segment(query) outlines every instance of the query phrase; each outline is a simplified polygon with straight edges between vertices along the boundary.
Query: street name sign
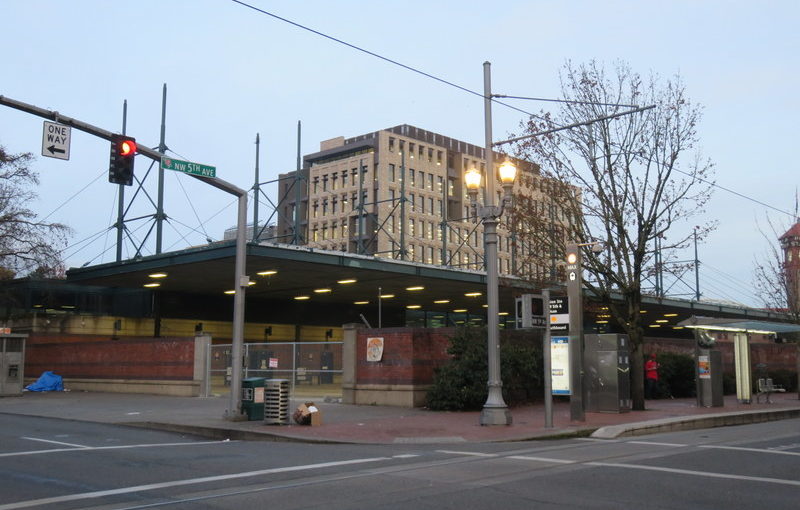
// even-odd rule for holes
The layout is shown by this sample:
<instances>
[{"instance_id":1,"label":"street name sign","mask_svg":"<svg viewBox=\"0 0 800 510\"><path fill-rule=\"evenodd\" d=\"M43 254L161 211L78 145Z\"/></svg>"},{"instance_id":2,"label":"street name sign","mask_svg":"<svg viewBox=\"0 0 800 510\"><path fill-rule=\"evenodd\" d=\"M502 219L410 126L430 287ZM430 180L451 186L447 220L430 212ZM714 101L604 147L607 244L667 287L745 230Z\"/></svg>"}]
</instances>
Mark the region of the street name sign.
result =
<instances>
[{"instance_id":1,"label":"street name sign","mask_svg":"<svg viewBox=\"0 0 800 510\"><path fill-rule=\"evenodd\" d=\"M44 121L43 125L42 148L42 155L48 157L65 160L69 160L70 152L71 127L60 124L54 122Z\"/></svg>"},{"instance_id":2,"label":"street name sign","mask_svg":"<svg viewBox=\"0 0 800 510\"><path fill-rule=\"evenodd\" d=\"M165 170L170 170L177 171L189 174L212 178L216 177L216 167L187 161L179 160L163 156L162 155L160 163L161 168Z\"/></svg>"}]
</instances>

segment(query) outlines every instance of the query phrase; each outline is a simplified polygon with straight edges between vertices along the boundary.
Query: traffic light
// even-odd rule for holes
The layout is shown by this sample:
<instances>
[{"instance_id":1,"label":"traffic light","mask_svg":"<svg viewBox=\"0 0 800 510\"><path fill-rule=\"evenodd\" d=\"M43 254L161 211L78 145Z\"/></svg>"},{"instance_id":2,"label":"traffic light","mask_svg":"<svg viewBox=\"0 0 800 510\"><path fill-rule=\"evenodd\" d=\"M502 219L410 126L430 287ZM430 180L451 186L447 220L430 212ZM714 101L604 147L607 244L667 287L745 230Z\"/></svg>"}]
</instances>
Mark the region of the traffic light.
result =
<instances>
[{"instance_id":1,"label":"traffic light","mask_svg":"<svg viewBox=\"0 0 800 510\"><path fill-rule=\"evenodd\" d=\"M134 138L123 135L112 135L110 152L109 175L109 182L117 184L132 185L134 172L134 159L136 152L136 142Z\"/></svg>"}]
</instances>

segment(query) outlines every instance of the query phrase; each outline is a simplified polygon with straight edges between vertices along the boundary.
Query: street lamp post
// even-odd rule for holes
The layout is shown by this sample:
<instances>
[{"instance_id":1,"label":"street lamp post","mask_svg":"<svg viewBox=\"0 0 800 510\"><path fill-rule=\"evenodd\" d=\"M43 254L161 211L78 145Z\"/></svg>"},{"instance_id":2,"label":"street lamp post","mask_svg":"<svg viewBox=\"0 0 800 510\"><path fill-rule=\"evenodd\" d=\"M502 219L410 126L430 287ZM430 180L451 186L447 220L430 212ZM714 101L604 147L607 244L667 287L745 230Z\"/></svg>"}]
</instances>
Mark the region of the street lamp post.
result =
<instances>
[{"instance_id":1,"label":"street lamp post","mask_svg":"<svg viewBox=\"0 0 800 510\"><path fill-rule=\"evenodd\" d=\"M473 210L482 221L484 230L484 255L487 277L487 307L488 395L481 413L480 422L482 426L495 425L510 425L512 420L510 413L502 395L502 383L500 371L500 364L498 330L498 281L497 228L498 221L511 197L511 192L517 168L508 161L502 164L499 172L504 191L504 195L500 204L495 206L495 188L497 176L495 172L492 135L490 62L484 62L485 156L486 166L486 189L484 205L478 204L477 197L481 179L481 172L476 168L468 169L464 177Z\"/></svg>"}]
</instances>

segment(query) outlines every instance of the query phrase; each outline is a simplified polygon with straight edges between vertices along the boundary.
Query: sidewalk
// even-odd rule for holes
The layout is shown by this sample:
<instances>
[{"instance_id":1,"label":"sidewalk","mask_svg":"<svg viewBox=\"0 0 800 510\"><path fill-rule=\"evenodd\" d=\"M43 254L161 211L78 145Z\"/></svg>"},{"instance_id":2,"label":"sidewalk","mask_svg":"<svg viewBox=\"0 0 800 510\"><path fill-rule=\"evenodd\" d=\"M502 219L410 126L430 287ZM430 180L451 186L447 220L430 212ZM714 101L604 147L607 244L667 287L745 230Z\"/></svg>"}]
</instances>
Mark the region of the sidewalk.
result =
<instances>
[{"instance_id":1,"label":"sidewalk","mask_svg":"<svg viewBox=\"0 0 800 510\"><path fill-rule=\"evenodd\" d=\"M511 409L513 425L485 427L479 425L480 412L446 412L378 406L359 406L314 400L322 412L323 426L267 425L257 421L230 422L222 418L229 401L227 397L195 398L113 393L77 392L25 393L20 397L0 398L0 413L139 426L222 439L381 444L396 443L446 443L515 441L556 437L587 436L593 432L595 437L610 438L692 428L702 428L800 417L800 402L796 393L774 395L772 404L739 404L734 397L726 397L723 408L697 408L693 399L656 400L647 402L648 410L616 414L587 412L585 422L570 422L568 403L554 404L554 428L544 428L544 405L523 406ZM290 414L295 407L307 399L291 401Z\"/></svg>"}]
</instances>

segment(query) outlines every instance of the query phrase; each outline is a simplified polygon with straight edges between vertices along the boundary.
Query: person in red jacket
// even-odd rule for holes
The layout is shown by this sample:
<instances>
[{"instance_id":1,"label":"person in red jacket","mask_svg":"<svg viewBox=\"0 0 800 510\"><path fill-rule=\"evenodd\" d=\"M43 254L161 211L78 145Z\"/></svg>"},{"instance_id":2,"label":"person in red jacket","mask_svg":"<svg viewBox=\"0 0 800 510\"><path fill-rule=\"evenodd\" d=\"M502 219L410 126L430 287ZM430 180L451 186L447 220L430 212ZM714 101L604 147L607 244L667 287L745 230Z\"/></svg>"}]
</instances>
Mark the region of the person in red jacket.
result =
<instances>
[{"instance_id":1,"label":"person in red jacket","mask_svg":"<svg viewBox=\"0 0 800 510\"><path fill-rule=\"evenodd\" d=\"M656 360L656 354L653 353L645 364L645 398L650 399L654 398L656 394L656 390L658 382L658 370L659 366Z\"/></svg>"}]
</instances>

